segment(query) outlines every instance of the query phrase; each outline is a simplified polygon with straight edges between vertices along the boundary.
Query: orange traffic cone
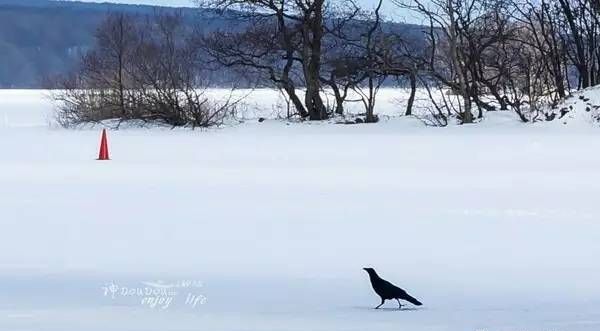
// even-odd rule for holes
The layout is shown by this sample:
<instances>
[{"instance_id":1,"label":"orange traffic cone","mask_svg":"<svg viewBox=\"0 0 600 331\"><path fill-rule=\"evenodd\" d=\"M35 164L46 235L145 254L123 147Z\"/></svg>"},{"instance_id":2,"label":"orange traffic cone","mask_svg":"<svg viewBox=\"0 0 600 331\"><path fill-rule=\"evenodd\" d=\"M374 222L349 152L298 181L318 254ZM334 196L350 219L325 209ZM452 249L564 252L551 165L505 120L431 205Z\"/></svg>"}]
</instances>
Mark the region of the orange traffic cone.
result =
<instances>
[{"instance_id":1,"label":"orange traffic cone","mask_svg":"<svg viewBox=\"0 0 600 331\"><path fill-rule=\"evenodd\" d=\"M109 155L107 137L106 129L103 129L102 134L100 146L99 156L97 160L110 160Z\"/></svg>"}]
</instances>

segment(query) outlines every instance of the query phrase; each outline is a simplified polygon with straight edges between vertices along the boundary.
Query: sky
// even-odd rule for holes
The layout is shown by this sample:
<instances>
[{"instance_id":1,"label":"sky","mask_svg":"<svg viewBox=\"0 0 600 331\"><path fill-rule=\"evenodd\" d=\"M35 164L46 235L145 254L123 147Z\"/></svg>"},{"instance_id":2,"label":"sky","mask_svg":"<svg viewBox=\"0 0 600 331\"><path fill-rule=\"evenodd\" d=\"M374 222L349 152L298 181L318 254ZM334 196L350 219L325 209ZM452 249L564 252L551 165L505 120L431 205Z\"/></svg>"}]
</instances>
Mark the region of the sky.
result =
<instances>
[{"instance_id":1,"label":"sky","mask_svg":"<svg viewBox=\"0 0 600 331\"><path fill-rule=\"evenodd\" d=\"M134 4L158 5L163 6L175 6L179 7L181 6L190 7L194 6L194 1L190 0L113 0L109 1L101 0L79 0L85 2L111 2L115 3Z\"/></svg>"}]
</instances>

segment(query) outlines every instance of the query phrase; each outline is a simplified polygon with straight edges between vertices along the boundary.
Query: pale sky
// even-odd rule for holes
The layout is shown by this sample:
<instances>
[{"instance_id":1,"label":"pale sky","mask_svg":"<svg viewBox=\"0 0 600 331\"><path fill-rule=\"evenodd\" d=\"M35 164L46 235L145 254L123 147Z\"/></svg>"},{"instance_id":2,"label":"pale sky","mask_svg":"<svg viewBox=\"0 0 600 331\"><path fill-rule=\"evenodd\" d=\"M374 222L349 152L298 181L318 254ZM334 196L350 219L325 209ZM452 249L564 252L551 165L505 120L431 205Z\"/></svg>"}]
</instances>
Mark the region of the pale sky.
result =
<instances>
[{"instance_id":1,"label":"pale sky","mask_svg":"<svg viewBox=\"0 0 600 331\"><path fill-rule=\"evenodd\" d=\"M171 6L182 7L180 6L190 7L194 6L194 2L191 0L112 0L108 1L104 0L78 0L85 2L110 2L114 3L135 4L157 5L164 6Z\"/></svg>"}]
</instances>

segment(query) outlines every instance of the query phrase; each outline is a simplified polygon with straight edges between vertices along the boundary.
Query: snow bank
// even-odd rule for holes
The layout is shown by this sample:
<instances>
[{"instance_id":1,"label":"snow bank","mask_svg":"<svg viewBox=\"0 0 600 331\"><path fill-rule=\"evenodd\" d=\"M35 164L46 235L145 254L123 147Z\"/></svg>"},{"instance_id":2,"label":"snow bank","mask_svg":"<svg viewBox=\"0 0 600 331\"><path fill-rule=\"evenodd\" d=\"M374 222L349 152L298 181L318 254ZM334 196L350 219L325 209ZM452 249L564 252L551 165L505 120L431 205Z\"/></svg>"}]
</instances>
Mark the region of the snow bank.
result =
<instances>
[{"instance_id":1,"label":"snow bank","mask_svg":"<svg viewBox=\"0 0 600 331\"><path fill-rule=\"evenodd\" d=\"M565 100L559 103L559 105L553 109L548 111L548 115L555 124L587 127L591 126L598 127L600 120L600 86L596 86L576 92Z\"/></svg>"}]
</instances>

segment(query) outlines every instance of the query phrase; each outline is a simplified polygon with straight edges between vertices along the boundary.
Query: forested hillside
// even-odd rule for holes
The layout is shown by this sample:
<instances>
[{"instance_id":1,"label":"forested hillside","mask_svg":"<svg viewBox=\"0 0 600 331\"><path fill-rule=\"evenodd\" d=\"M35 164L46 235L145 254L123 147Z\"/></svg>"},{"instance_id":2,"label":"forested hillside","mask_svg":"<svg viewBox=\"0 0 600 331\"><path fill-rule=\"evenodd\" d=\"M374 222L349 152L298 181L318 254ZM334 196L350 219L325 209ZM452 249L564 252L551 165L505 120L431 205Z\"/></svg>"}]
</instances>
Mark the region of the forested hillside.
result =
<instances>
[{"instance_id":1,"label":"forested hillside","mask_svg":"<svg viewBox=\"0 0 600 331\"><path fill-rule=\"evenodd\" d=\"M106 18L107 14L117 12L143 16L153 14L157 11L171 13L176 12L184 18L184 22L195 29L208 30L227 27L239 27L241 22L231 21L239 18L228 17L228 15L216 15L213 11L193 8L173 8L138 5L129 5L106 3L89 3L66 1L34 0L0 0L0 88L40 88L47 87L46 81L48 77L67 72L79 63L80 56L93 45L95 33L100 23ZM229 82L238 82L237 77L224 77L220 73L212 82L225 85ZM387 23L395 29L412 29L415 35L420 34L420 27Z\"/></svg>"},{"instance_id":2,"label":"forested hillside","mask_svg":"<svg viewBox=\"0 0 600 331\"><path fill-rule=\"evenodd\" d=\"M132 5L104 4L41 0L0 0L0 88L35 88L44 87L45 79L58 73L63 73L78 63L81 54L92 46L94 40L93 36L100 22L111 12L123 12L142 15L154 13L159 7ZM166 11L178 11L185 17L188 24L195 24L206 27L224 22L222 18L208 19L207 12L189 8L176 9L170 8L160 8Z\"/></svg>"}]
</instances>

